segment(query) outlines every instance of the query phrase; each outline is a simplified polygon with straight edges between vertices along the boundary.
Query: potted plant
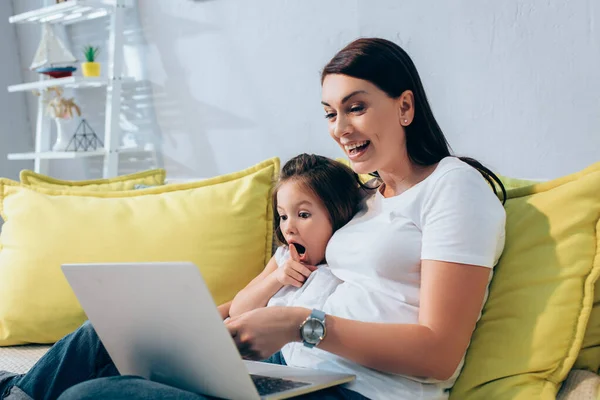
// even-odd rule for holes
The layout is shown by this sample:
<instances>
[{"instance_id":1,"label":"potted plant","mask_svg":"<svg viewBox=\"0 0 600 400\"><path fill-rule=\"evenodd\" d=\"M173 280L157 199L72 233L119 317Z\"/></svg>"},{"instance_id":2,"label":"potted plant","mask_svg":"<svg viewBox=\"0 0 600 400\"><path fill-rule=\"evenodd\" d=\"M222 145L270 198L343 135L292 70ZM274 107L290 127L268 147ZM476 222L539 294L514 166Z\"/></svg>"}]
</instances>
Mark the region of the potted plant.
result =
<instances>
[{"instance_id":1,"label":"potted plant","mask_svg":"<svg viewBox=\"0 0 600 400\"><path fill-rule=\"evenodd\" d=\"M44 93L35 92L36 94L44 96L44 103L46 103L46 113L55 120L56 128L56 141L53 146L52 151L64 151L67 147L72 136L69 125L75 115L81 116L81 108L75 103L73 98L67 98L63 97L63 90L59 87L53 87L46 88Z\"/></svg>"},{"instance_id":2,"label":"potted plant","mask_svg":"<svg viewBox=\"0 0 600 400\"><path fill-rule=\"evenodd\" d=\"M83 51L86 62L82 62L82 70L83 76L88 77L96 77L100 76L100 63L95 61L99 52L99 47L95 47L90 45L84 47Z\"/></svg>"}]
</instances>

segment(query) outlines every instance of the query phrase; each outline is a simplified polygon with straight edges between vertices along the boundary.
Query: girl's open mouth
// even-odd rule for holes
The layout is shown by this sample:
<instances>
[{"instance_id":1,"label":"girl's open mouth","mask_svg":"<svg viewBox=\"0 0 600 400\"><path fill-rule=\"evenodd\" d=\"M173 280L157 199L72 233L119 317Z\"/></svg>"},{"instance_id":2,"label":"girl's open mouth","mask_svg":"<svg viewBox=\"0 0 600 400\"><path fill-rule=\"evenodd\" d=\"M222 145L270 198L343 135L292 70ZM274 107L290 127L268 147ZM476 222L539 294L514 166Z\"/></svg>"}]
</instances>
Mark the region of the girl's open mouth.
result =
<instances>
[{"instance_id":1,"label":"girl's open mouth","mask_svg":"<svg viewBox=\"0 0 600 400\"><path fill-rule=\"evenodd\" d=\"M306 253L306 249L303 245L296 243L292 243L295 247L299 255L302 256Z\"/></svg>"}]
</instances>

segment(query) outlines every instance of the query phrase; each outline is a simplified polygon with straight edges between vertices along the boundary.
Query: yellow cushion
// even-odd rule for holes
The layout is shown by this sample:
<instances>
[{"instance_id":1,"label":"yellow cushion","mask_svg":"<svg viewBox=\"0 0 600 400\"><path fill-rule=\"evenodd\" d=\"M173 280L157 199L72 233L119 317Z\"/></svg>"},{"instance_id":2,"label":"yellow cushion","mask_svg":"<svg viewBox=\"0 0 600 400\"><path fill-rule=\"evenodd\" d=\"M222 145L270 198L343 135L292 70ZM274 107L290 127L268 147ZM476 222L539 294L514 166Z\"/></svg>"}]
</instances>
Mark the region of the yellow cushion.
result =
<instances>
[{"instance_id":1,"label":"yellow cushion","mask_svg":"<svg viewBox=\"0 0 600 400\"><path fill-rule=\"evenodd\" d=\"M464 368L451 393L451 399L554 399L560 383L564 380L574 363L582 344L594 301L594 285L600 274L600 222L600 162L581 172L552 181L510 190L506 204L507 218L506 246L495 273L490 289L490 293L467 354Z\"/></svg>"},{"instance_id":2,"label":"yellow cushion","mask_svg":"<svg viewBox=\"0 0 600 400\"><path fill-rule=\"evenodd\" d=\"M505 187L506 190L509 190L522 187L531 185L539 183L538 181L528 180L510 177L497 174L497 175L500 179Z\"/></svg>"},{"instance_id":3,"label":"yellow cushion","mask_svg":"<svg viewBox=\"0 0 600 400\"><path fill-rule=\"evenodd\" d=\"M363 183L365 183L375 178L375 177L368 174L358 174L359 180ZM336 158L335 160L351 168L351 164L349 160L344 158Z\"/></svg>"},{"instance_id":4,"label":"yellow cushion","mask_svg":"<svg viewBox=\"0 0 600 400\"><path fill-rule=\"evenodd\" d=\"M597 280L595 292L595 301L583 341L582 347L574 365L574 369L584 369L598 373L600 373L600 284Z\"/></svg>"},{"instance_id":5,"label":"yellow cushion","mask_svg":"<svg viewBox=\"0 0 600 400\"><path fill-rule=\"evenodd\" d=\"M112 192L74 192L67 190L31 188L6 179L0 179L0 211L5 221L0 238L0 346L28 343L51 343L78 327L86 318L60 269L62 263L114 262L191 261L199 267L217 304L228 301L255 276L262 270L270 257L273 220L271 201L272 184L279 169L279 160L274 158L242 171L197 182L159 186L140 190Z\"/></svg>"},{"instance_id":6,"label":"yellow cushion","mask_svg":"<svg viewBox=\"0 0 600 400\"><path fill-rule=\"evenodd\" d=\"M584 337L581 350L575 362L574 369L585 369L593 372L600 373L600 278L596 283L595 288L594 303ZM600 241L597 246L600 248Z\"/></svg>"},{"instance_id":7,"label":"yellow cushion","mask_svg":"<svg viewBox=\"0 0 600 400\"><path fill-rule=\"evenodd\" d=\"M60 180L28 170L22 170L20 174L20 179L23 184L33 186L50 189L63 189L68 188L72 190L97 191L117 191L134 189L136 185L163 185L165 181L166 173L164 169L154 169L132 174L119 176L114 178L91 180L76 181Z\"/></svg>"},{"instance_id":8,"label":"yellow cushion","mask_svg":"<svg viewBox=\"0 0 600 400\"><path fill-rule=\"evenodd\" d=\"M593 372L600 373L600 280L596 282L595 288L594 303L584 337L582 347L573 367L575 369L584 369ZM498 175L505 186L506 190L510 190L540 183L539 181L527 180ZM594 165L592 169L596 168Z\"/></svg>"}]
</instances>

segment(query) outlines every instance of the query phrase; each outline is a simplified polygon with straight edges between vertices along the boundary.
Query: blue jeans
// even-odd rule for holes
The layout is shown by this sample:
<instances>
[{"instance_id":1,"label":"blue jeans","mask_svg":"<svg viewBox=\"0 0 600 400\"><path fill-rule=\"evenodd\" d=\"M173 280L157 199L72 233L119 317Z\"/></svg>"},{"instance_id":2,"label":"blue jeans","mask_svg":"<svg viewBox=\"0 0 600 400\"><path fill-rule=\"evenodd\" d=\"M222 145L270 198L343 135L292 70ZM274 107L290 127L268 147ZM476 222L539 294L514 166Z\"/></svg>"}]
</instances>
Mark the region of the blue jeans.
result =
<instances>
[{"instance_id":1,"label":"blue jeans","mask_svg":"<svg viewBox=\"0 0 600 400\"><path fill-rule=\"evenodd\" d=\"M86 322L79 329L60 340L46 353L26 375L16 375L9 379L0 380L0 399L13 400L47 400L60 398L60 400L83 399L137 399L142 400L158 399L201 400L210 398L181 390L134 376L121 376L109 356L90 323ZM306 400L363 400L367 397L341 387L335 387L299 397ZM286 365L280 353L276 353L265 362Z\"/></svg>"}]
</instances>

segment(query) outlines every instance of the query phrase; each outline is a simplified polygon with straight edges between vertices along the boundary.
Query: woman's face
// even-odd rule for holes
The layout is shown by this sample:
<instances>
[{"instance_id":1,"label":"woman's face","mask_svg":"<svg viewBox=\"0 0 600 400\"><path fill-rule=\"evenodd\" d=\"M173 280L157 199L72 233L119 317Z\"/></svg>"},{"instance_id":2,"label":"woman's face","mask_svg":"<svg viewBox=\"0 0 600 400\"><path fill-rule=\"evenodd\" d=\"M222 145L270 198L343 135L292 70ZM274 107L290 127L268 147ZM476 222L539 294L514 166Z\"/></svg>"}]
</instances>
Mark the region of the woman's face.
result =
<instances>
[{"instance_id":1,"label":"woman's face","mask_svg":"<svg viewBox=\"0 0 600 400\"><path fill-rule=\"evenodd\" d=\"M391 98L371 82L341 74L330 74L325 77L322 87L322 99L330 134L350 159L354 171L361 174L377 171L394 169L398 162L405 160L406 150L404 129L402 124L406 125L412 122L413 113L412 100L412 93L407 91L398 99Z\"/></svg>"}]
</instances>

